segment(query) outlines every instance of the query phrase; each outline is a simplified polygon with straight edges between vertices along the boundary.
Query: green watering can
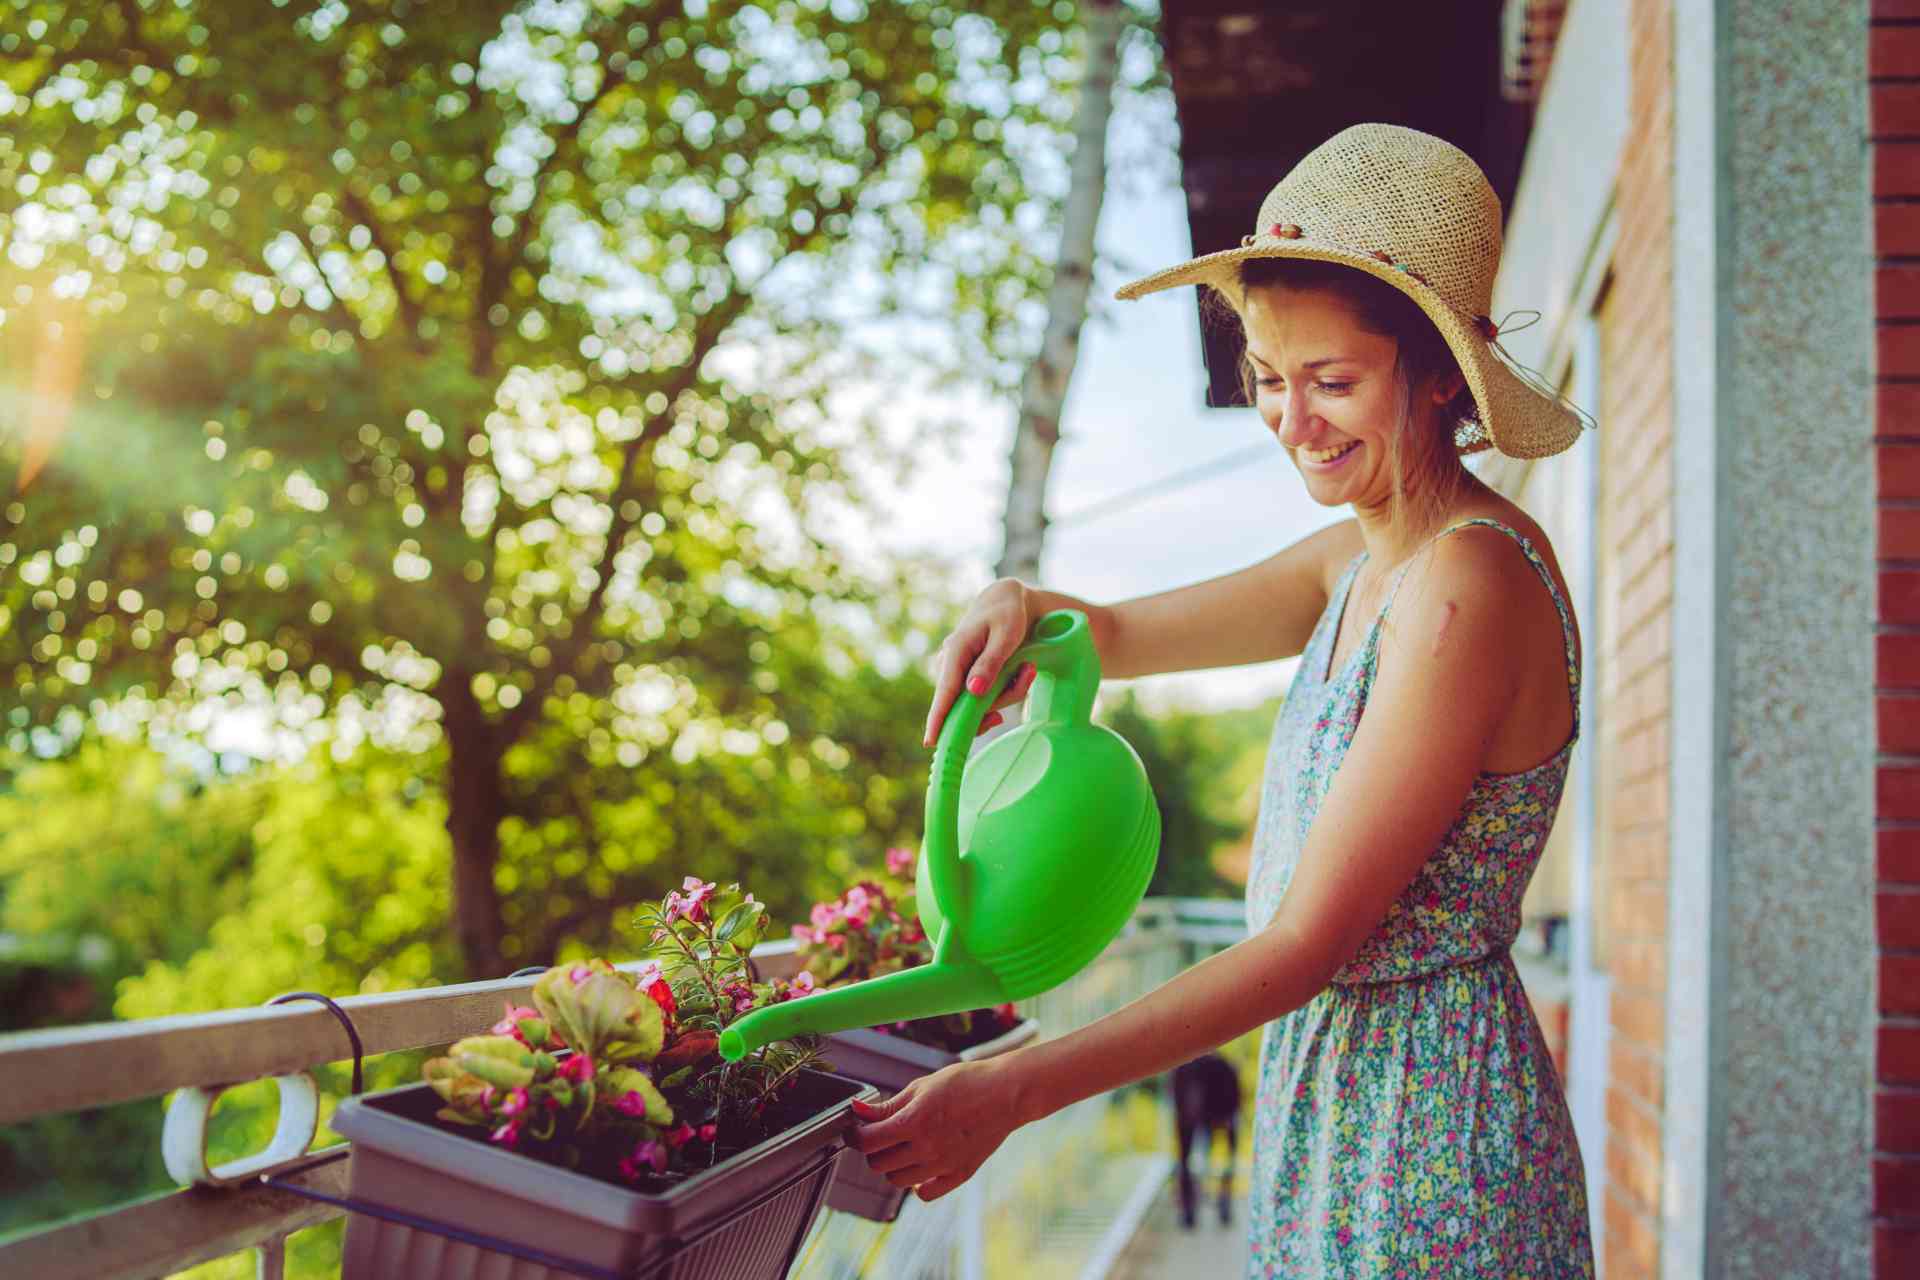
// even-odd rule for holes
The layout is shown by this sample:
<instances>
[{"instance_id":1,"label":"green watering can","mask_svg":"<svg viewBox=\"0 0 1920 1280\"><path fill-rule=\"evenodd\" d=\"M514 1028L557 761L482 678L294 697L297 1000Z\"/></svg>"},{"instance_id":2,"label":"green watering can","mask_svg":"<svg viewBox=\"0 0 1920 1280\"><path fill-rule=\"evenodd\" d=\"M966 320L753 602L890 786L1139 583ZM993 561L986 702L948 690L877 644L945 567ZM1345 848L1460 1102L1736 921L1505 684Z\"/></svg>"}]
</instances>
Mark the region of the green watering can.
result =
<instances>
[{"instance_id":1,"label":"green watering can","mask_svg":"<svg viewBox=\"0 0 1920 1280\"><path fill-rule=\"evenodd\" d=\"M1089 720L1101 673L1087 617L1064 609L1040 618L1029 641L1007 661L986 698L962 691L943 724L934 758L917 879L920 917L935 950L931 963L758 1010L736 1021L721 1034L720 1051L730 1061L774 1040L949 1014L1030 997L1062 983L1092 961L1122 930L1144 895L1157 859L1161 819L1141 761L1120 735ZM968 757L985 711L1026 662L1037 667L1022 723Z\"/></svg>"}]
</instances>

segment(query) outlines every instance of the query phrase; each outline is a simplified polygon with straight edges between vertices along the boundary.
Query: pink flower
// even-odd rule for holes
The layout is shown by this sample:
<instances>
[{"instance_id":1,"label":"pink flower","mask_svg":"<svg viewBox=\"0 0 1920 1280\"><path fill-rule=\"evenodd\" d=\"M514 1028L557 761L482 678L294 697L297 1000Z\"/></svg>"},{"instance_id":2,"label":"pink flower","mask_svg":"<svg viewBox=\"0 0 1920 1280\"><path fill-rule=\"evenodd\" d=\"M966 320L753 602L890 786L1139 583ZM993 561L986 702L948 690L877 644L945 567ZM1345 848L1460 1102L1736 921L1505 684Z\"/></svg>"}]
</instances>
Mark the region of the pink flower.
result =
<instances>
[{"instance_id":1,"label":"pink flower","mask_svg":"<svg viewBox=\"0 0 1920 1280\"><path fill-rule=\"evenodd\" d=\"M657 961L648 961L642 965L635 975L636 984L651 997L668 1019L674 1018L677 1012L677 1005L671 988L665 979L662 965Z\"/></svg>"},{"instance_id":2,"label":"pink flower","mask_svg":"<svg viewBox=\"0 0 1920 1280\"><path fill-rule=\"evenodd\" d=\"M643 1168L649 1166L656 1172L664 1171L668 1160L668 1151L664 1144L654 1140L646 1140L637 1144L631 1156L621 1162L620 1169L623 1175L631 1179L639 1176Z\"/></svg>"},{"instance_id":3,"label":"pink flower","mask_svg":"<svg viewBox=\"0 0 1920 1280\"><path fill-rule=\"evenodd\" d=\"M841 912L838 903L815 903L811 910L810 919L812 924L817 931L823 931L830 928L841 919Z\"/></svg>"},{"instance_id":4,"label":"pink flower","mask_svg":"<svg viewBox=\"0 0 1920 1280\"><path fill-rule=\"evenodd\" d=\"M700 1140L711 1143L717 1138L717 1125L713 1123L706 1123L699 1128L698 1133Z\"/></svg>"},{"instance_id":5,"label":"pink flower","mask_svg":"<svg viewBox=\"0 0 1920 1280\"><path fill-rule=\"evenodd\" d=\"M594 1064L585 1054L575 1053L560 1061L557 1068L557 1073L561 1078L574 1083L584 1083L592 1078L594 1071Z\"/></svg>"},{"instance_id":6,"label":"pink flower","mask_svg":"<svg viewBox=\"0 0 1920 1280\"><path fill-rule=\"evenodd\" d=\"M679 919L686 909L679 891L669 891L663 903L663 914L666 921L670 924Z\"/></svg>"},{"instance_id":7,"label":"pink flower","mask_svg":"<svg viewBox=\"0 0 1920 1280\"><path fill-rule=\"evenodd\" d=\"M695 1137L696 1131L690 1126L683 1122L664 1135L664 1140L670 1148L678 1148Z\"/></svg>"},{"instance_id":8,"label":"pink flower","mask_svg":"<svg viewBox=\"0 0 1920 1280\"><path fill-rule=\"evenodd\" d=\"M520 1132L520 1121L516 1119L510 1119L495 1129L490 1136L491 1140L504 1146L513 1147L517 1145Z\"/></svg>"},{"instance_id":9,"label":"pink flower","mask_svg":"<svg viewBox=\"0 0 1920 1280\"><path fill-rule=\"evenodd\" d=\"M816 940L814 936L816 931L809 925L801 924L796 924L791 927L792 938L802 942L811 942Z\"/></svg>"},{"instance_id":10,"label":"pink flower","mask_svg":"<svg viewBox=\"0 0 1920 1280\"><path fill-rule=\"evenodd\" d=\"M568 976L570 981L577 987L587 981L595 971L587 965L576 965L570 969Z\"/></svg>"},{"instance_id":11,"label":"pink flower","mask_svg":"<svg viewBox=\"0 0 1920 1280\"><path fill-rule=\"evenodd\" d=\"M725 993L732 997L734 1012L741 1013L749 1011L754 1005L755 997L749 986L742 984L732 984L725 988Z\"/></svg>"},{"instance_id":12,"label":"pink flower","mask_svg":"<svg viewBox=\"0 0 1920 1280\"><path fill-rule=\"evenodd\" d=\"M743 899L743 904L754 904L758 901L751 892L744 894Z\"/></svg>"},{"instance_id":13,"label":"pink flower","mask_svg":"<svg viewBox=\"0 0 1920 1280\"><path fill-rule=\"evenodd\" d=\"M512 1090L501 1104L499 1109L501 1114L508 1117L517 1117L524 1113L530 1105L528 1090L524 1087L519 1087Z\"/></svg>"},{"instance_id":14,"label":"pink flower","mask_svg":"<svg viewBox=\"0 0 1920 1280\"><path fill-rule=\"evenodd\" d=\"M839 933L826 934L824 940L829 948L837 951L844 949L846 942L846 935Z\"/></svg>"},{"instance_id":15,"label":"pink flower","mask_svg":"<svg viewBox=\"0 0 1920 1280\"><path fill-rule=\"evenodd\" d=\"M901 877L910 875L915 871L918 856L914 850L904 847L894 847L886 852L886 866L889 873Z\"/></svg>"},{"instance_id":16,"label":"pink flower","mask_svg":"<svg viewBox=\"0 0 1920 1280\"><path fill-rule=\"evenodd\" d=\"M541 1015L535 1008L506 1004L504 1017L489 1029L492 1034L510 1036L524 1044L528 1043L519 1026L520 1021L524 1019L539 1019Z\"/></svg>"},{"instance_id":17,"label":"pink flower","mask_svg":"<svg viewBox=\"0 0 1920 1280\"><path fill-rule=\"evenodd\" d=\"M629 1090L616 1100L614 1108L624 1114L637 1117L644 1117L647 1109L646 1100L638 1090Z\"/></svg>"},{"instance_id":18,"label":"pink flower","mask_svg":"<svg viewBox=\"0 0 1920 1280\"><path fill-rule=\"evenodd\" d=\"M687 876L683 883L685 911L688 918L698 923L706 918L706 903L713 894L716 888L715 882L703 882L696 876Z\"/></svg>"},{"instance_id":19,"label":"pink flower","mask_svg":"<svg viewBox=\"0 0 1920 1280\"><path fill-rule=\"evenodd\" d=\"M793 979L786 998L800 998L811 994L816 990L814 979L809 970L802 970Z\"/></svg>"},{"instance_id":20,"label":"pink flower","mask_svg":"<svg viewBox=\"0 0 1920 1280\"><path fill-rule=\"evenodd\" d=\"M846 920L855 927L865 927L869 918L872 905L870 895L864 887L857 885L847 891L844 898L844 912Z\"/></svg>"}]
</instances>

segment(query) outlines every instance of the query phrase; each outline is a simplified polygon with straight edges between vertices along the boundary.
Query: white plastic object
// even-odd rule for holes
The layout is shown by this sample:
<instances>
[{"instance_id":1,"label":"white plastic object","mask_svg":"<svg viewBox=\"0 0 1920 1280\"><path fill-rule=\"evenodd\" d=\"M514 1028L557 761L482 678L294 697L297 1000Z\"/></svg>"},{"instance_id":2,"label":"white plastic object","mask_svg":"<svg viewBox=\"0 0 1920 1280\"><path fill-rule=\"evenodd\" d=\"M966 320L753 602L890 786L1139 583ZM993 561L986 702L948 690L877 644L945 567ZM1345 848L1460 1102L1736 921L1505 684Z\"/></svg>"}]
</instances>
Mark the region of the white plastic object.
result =
<instances>
[{"instance_id":1,"label":"white plastic object","mask_svg":"<svg viewBox=\"0 0 1920 1280\"><path fill-rule=\"evenodd\" d=\"M304 1157L318 1130L319 1092L311 1073L301 1072L273 1077L279 1092L278 1122L273 1137L262 1150L213 1167L207 1163L206 1142L209 1118L217 1098L233 1085L181 1088L169 1101L162 1134L163 1159L169 1175L180 1185L226 1186L249 1180Z\"/></svg>"}]
</instances>

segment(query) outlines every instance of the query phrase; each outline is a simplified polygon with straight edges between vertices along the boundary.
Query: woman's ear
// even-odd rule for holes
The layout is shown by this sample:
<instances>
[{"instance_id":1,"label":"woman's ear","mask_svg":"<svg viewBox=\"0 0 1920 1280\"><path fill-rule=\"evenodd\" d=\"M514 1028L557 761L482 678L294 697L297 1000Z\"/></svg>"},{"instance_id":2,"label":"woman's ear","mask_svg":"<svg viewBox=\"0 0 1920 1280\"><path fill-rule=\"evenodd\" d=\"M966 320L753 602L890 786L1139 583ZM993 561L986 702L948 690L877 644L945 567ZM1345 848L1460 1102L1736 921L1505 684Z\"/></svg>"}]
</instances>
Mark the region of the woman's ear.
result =
<instances>
[{"instance_id":1,"label":"woman's ear","mask_svg":"<svg viewBox=\"0 0 1920 1280\"><path fill-rule=\"evenodd\" d=\"M1432 390L1433 404L1444 406L1453 401L1466 386L1465 377L1457 369L1438 376L1434 380Z\"/></svg>"}]
</instances>

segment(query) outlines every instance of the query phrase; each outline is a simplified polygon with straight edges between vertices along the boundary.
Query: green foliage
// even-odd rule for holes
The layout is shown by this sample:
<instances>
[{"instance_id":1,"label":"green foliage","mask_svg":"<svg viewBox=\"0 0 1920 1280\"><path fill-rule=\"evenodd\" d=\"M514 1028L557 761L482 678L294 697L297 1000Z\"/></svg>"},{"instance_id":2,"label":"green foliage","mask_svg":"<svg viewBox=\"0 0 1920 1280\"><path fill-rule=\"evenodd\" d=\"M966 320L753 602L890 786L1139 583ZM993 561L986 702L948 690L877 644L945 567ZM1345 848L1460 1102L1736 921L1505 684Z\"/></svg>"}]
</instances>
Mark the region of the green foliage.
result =
<instances>
[{"instance_id":1,"label":"green foliage","mask_svg":"<svg viewBox=\"0 0 1920 1280\"><path fill-rule=\"evenodd\" d=\"M1224 844L1247 835L1257 810L1257 793L1267 738L1275 712L1274 706L1224 713L1173 711L1149 716L1129 691L1103 718L1135 748L1145 767L1162 817L1162 840L1159 861L1147 891L1148 896L1221 896L1233 890L1214 867L1214 858Z\"/></svg>"},{"instance_id":2,"label":"green foliage","mask_svg":"<svg viewBox=\"0 0 1920 1280\"><path fill-rule=\"evenodd\" d=\"M907 661L941 606L932 576L862 577L827 536L834 514L861 499L842 460L883 451L877 420L910 393L957 380L1010 389L1034 343L1074 69L1070 8L1011 0L964 7L908 0L254 3L14 0L0 34L0 726L0 906L8 933L57 947L31 960L65 992L34 1017L142 1016L252 1004L294 986L340 994L417 986L640 943L623 909L694 874L754 884L776 918L794 918L916 829L927 764L916 735L931 689ZM156 1105L141 1105L21 1126L5 1135L5 1225L159 1188ZM254 709L274 725L269 764L231 777L185 769L95 730L142 725L191 738L208 707ZM273 1121L270 1101L240 1094L215 1117L216 1159L260 1146ZM337 1272L337 1227L294 1239L296 1274ZM420 1053L372 1062L370 1088L417 1077ZM74 948L92 936L108 950L90 969ZM346 1086L337 1065L320 1073L331 1100Z\"/></svg>"},{"instance_id":3,"label":"green foliage","mask_svg":"<svg viewBox=\"0 0 1920 1280\"><path fill-rule=\"evenodd\" d=\"M28 767L0 797L0 933L33 942L8 967L19 989L68 992L58 1002L8 1001L8 1028L248 1006L295 987L341 994L430 984L458 967L445 937L445 812L412 763L369 750L349 766L321 756L302 765L229 778L201 775L145 747L105 738L85 745L70 758ZM0 1132L0 1230L109 1204L170 1186L159 1160L159 1105L145 1102L35 1121ZM214 1115L209 1147L216 1162L259 1149L271 1134L275 1112L271 1086L250 1085L224 1098ZM370 1088L415 1077L419 1055L397 1054L369 1062ZM348 1084L344 1063L319 1073L331 1105Z\"/></svg>"},{"instance_id":4,"label":"green foliage","mask_svg":"<svg viewBox=\"0 0 1920 1280\"><path fill-rule=\"evenodd\" d=\"M479 976L552 947L618 888L590 824L567 819L577 781L618 808L660 809L661 757L708 773L700 800L764 847L765 777L747 783L719 758L765 741L787 786L822 786L792 766L808 755L852 762L860 729L808 694L901 636L886 588L853 572L822 533L834 510L859 498L840 459L848 448L877 451L884 394L954 378L1010 387L1029 349L1056 176L1043 161L1070 109L1071 60L1058 56L1071 13L1018 0L960 10L920 0L831 5L780 0L520 5L381 0L350 6L27 2L6 34L0 149L0 362L26 430L1 434L0 653L16 746L69 742L101 698L250 701L293 725L370 724L395 744L444 743L455 923L467 970ZM554 878L535 861L561 831L583 866ZM829 398L857 386L879 393L866 419ZM508 906L516 889L546 888L551 909Z\"/></svg>"},{"instance_id":5,"label":"green foliage","mask_svg":"<svg viewBox=\"0 0 1920 1280\"><path fill-rule=\"evenodd\" d=\"M43 952L59 951L65 960L49 956L49 969L86 975L100 995L65 1017L52 1010L31 1011L9 1001L4 1027L106 1016L115 983L150 963L182 963L200 945L215 922L242 905L253 852L253 830L270 800L259 779L224 780L196 774L143 745L112 739L88 741L67 760L27 767L0 799L0 933L34 941Z\"/></svg>"},{"instance_id":6,"label":"green foliage","mask_svg":"<svg viewBox=\"0 0 1920 1280\"><path fill-rule=\"evenodd\" d=\"M311 989L334 995L408 989L448 981L460 968L445 933L448 897L444 799L421 775L431 762L370 751L343 767L321 755L260 781L267 800L253 831L253 857L239 896L242 906L219 917L188 956L177 962L158 960L120 985L114 1011L123 1019L254 1005L289 989Z\"/></svg>"},{"instance_id":7,"label":"green foliage","mask_svg":"<svg viewBox=\"0 0 1920 1280\"><path fill-rule=\"evenodd\" d=\"M143 747L107 739L87 744L69 760L26 768L0 796L0 1012L0 1030L108 1019L115 983L147 964L182 962L202 943L216 920L240 903L252 854L251 828L267 799L261 788L242 780L201 779ZM167 1186L159 1155L157 1107L137 1102L0 1129L0 1231L125 1199L131 1191Z\"/></svg>"}]
</instances>

